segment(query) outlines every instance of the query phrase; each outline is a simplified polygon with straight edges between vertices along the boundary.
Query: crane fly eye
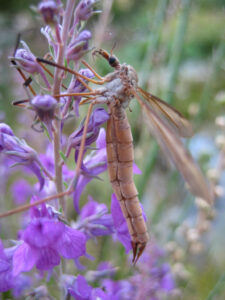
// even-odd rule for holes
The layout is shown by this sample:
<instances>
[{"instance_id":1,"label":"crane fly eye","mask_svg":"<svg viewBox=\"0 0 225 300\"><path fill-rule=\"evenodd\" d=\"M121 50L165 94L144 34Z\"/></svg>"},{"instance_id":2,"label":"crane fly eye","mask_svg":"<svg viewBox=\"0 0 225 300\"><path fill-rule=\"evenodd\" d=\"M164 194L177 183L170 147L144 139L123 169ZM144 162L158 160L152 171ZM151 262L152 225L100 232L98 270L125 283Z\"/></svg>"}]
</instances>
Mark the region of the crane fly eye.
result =
<instances>
[{"instance_id":1,"label":"crane fly eye","mask_svg":"<svg viewBox=\"0 0 225 300\"><path fill-rule=\"evenodd\" d=\"M113 56L110 56L108 60L109 64L112 66L115 64L116 60L117 59Z\"/></svg>"}]
</instances>

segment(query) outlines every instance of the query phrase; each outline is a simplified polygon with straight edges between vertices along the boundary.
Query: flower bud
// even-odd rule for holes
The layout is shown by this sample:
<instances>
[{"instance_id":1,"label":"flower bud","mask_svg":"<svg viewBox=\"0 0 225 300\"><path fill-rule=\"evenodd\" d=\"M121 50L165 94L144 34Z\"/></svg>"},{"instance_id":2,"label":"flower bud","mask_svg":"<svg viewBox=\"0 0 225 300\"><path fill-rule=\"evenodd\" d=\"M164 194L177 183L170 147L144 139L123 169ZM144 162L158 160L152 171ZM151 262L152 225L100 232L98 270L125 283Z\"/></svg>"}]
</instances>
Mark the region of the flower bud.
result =
<instances>
[{"instance_id":1,"label":"flower bud","mask_svg":"<svg viewBox=\"0 0 225 300\"><path fill-rule=\"evenodd\" d=\"M14 135L10 135L1 131L0 132L0 153L2 153L8 156L13 161L18 165L23 165L25 166L33 172L37 177L40 183L40 188L41 190L44 184L44 179L41 173L40 161L39 160L36 151L29 146L28 146L24 140L21 140Z\"/></svg>"},{"instance_id":2,"label":"flower bud","mask_svg":"<svg viewBox=\"0 0 225 300\"><path fill-rule=\"evenodd\" d=\"M98 1L94 0L84 0L80 1L76 8L75 13L75 19L77 22L84 21L88 20L92 15L99 12L100 11L94 11L93 9L93 5Z\"/></svg>"},{"instance_id":3,"label":"flower bud","mask_svg":"<svg viewBox=\"0 0 225 300\"><path fill-rule=\"evenodd\" d=\"M9 135L14 136L14 134L12 130L8 125L4 123L0 123L0 133L8 134Z\"/></svg>"},{"instance_id":4,"label":"flower bud","mask_svg":"<svg viewBox=\"0 0 225 300\"><path fill-rule=\"evenodd\" d=\"M15 54L15 59L21 68L25 70L27 72L31 74L38 72L38 71L40 67L36 61L35 56L30 52L29 52L25 49L20 48L19 50L18 48Z\"/></svg>"},{"instance_id":5,"label":"flower bud","mask_svg":"<svg viewBox=\"0 0 225 300\"><path fill-rule=\"evenodd\" d=\"M90 31L86 30L84 30L69 44L66 52L66 56L67 60L79 60L84 54L90 50L88 47L88 41L91 39L92 35Z\"/></svg>"},{"instance_id":6,"label":"flower bud","mask_svg":"<svg viewBox=\"0 0 225 300\"><path fill-rule=\"evenodd\" d=\"M51 24L55 24L56 22L57 17L59 12L59 7L56 3L55 1L51 0L43 0L45 1L41 1L38 6L38 9L43 18L45 23L51 25Z\"/></svg>"},{"instance_id":7,"label":"flower bud","mask_svg":"<svg viewBox=\"0 0 225 300\"><path fill-rule=\"evenodd\" d=\"M17 65L25 71L29 73L29 74L33 74L37 73L41 76L47 87L48 88L50 89L51 88L46 76L45 75L45 74L41 67L36 60L36 58L29 48L27 44L23 41L21 41L22 44L24 48L17 49L17 50L14 57L13 58L17 63Z\"/></svg>"},{"instance_id":8,"label":"flower bud","mask_svg":"<svg viewBox=\"0 0 225 300\"><path fill-rule=\"evenodd\" d=\"M36 112L39 118L46 126L51 137L52 129L52 120L54 119L55 109L58 103L56 99L50 95L46 95L38 95L33 98L30 102L31 105Z\"/></svg>"}]
</instances>

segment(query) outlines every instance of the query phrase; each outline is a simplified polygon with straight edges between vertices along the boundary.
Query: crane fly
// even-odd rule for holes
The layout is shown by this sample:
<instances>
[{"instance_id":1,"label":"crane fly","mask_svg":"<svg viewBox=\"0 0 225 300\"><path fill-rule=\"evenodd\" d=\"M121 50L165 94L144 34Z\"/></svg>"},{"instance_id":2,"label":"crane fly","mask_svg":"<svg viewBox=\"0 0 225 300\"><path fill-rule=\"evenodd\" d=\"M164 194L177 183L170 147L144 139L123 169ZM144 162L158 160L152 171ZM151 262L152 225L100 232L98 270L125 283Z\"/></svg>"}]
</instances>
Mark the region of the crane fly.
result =
<instances>
[{"instance_id":1,"label":"crane fly","mask_svg":"<svg viewBox=\"0 0 225 300\"><path fill-rule=\"evenodd\" d=\"M102 56L114 70L103 78L99 75L84 61L81 62L93 72L97 80L89 78L77 72L53 62L42 58L36 58L41 65L44 63L59 68L76 76L77 78L89 91L81 93L71 93L67 96L82 96L83 98L80 104L90 103L89 108L85 123L87 127L92 107L96 104L107 104L110 117L107 122L106 138L108 170L112 188L120 204L121 209L126 220L131 238L133 253L133 261L135 264L143 252L149 239L146 223L143 217L142 210L138 197L138 192L134 183L133 176L133 166L134 156L132 135L129 123L126 114L126 109L133 97L137 99L147 115L151 131L164 151L166 155L170 157L177 168L183 176L193 194L205 200L209 204L213 204L213 195L210 188L200 170L189 153L184 147L180 137L190 137L192 134L192 129L190 123L176 110L168 104L152 94L145 91L138 86L138 77L134 68L126 63L120 63L117 57L102 49L97 49L92 54ZM83 144L80 148L79 156L82 160L85 140L85 129L82 140ZM85 83L87 81L101 86L99 88L93 89ZM68 95L64 93L59 95L54 95L55 98L64 97ZM54 199L51 196L47 199Z\"/></svg>"}]
</instances>

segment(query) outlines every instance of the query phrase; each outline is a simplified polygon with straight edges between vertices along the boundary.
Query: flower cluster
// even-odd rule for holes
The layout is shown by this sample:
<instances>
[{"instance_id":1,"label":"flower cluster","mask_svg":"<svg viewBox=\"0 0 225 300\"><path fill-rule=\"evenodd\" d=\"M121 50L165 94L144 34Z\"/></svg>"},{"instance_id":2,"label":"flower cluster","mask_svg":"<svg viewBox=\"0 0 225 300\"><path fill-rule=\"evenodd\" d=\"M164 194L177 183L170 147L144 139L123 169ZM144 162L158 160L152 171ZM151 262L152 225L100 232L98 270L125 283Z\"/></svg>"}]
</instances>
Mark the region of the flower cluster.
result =
<instances>
[{"instance_id":1,"label":"flower cluster","mask_svg":"<svg viewBox=\"0 0 225 300\"><path fill-rule=\"evenodd\" d=\"M18 224L16 240L1 240L0 245L0 293L8 292L15 298L25 299L26 295L36 299L52 299L50 281L54 282L55 289L61 294L61 299L73 298L83 300L94 299L130 299L139 293L141 278L152 281L152 286L143 286L148 296L156 298L157 290L168 292L174 287L168 266L156 266L159 257L154 253L154 264L152 258L146 257L145 267L149 265L149 271L145 270L145 274L138 273L123 280L114 280L117 269L108 262L101 262L96 270L81 272L85 270L85 259L92 259L93 249L99 240L112 236L114 242L121 242L127 254L131 249L131 238L117 198L112 194L111 212L102 200L89 195L86 202L80 201L83 193L89 182L99 179L101 175L107 168L105 124L109 118L108 112L102 107L94 108L86 118L80 119L80 107L82 95L90 89L89 83L96 73L84 62L85 68L80 68L81 58L90 51L92 33L84 27L89 18L99 12L96 8L97 0L80 0L76 6L74 0L68 0L65 8L60 0L43 0L38 5L37 9L46 25L41 30L49 45L48 59L37 58L25 42L21 41L22 47L16 50L14 56L10 58L24 80L31 79L23 84L27 90L28 99L16 102L27 112L35 112L35 119L32 125L27 117L26 127L38 131L39 137L43 136L45 148L41 149L38 138L34 147L29 146L29 137L25 140L16 136L11 128L5 123L0 123L0 153L3 163L1 172L6 174L2 183L11 182L10 191L15 204L20 205L30 200L24 209L29 208L28 213L21 215ZM13 164L22 176L12 183L11 178L12 171L4 172ZM133 173L141 173L134 163ZM72 116L75 121L66 128ZM36 123L40 124L43 130L37 130ZM1 231L8 233L3 224ZM34 185L35 179L34 174L39 181ZM70 132L69 136L65 135L69 128ZM44 152L39 154L34 148ZM53 73L49 65L55 68ZM70 200L71 195L73 199L73 206ZM48 200L55 200L48 204ZM132 282L136 279L137 285ZM3 192L4 187L0 186Z\"/></svg>"}]
</instances>

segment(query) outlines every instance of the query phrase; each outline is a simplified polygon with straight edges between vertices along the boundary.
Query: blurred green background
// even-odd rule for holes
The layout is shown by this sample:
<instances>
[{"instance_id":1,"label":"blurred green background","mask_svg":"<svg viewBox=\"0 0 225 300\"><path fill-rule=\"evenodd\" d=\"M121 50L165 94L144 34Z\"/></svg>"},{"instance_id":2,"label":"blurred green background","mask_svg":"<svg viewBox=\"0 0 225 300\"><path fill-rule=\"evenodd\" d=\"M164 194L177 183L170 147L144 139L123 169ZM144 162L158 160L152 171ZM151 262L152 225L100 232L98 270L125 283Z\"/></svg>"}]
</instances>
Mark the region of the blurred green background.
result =
<instances>
[{"instance_id":1,"label":"blurred green background","mask_svg":"<svg viewBox=\"0 0 225 300\"><path fill-rule=\"evenodd\" d=\"M170 103L185 115L192 122L196 135L187 143L190 150L206 174L211 169L215 169L220 151L215 141L217 134L224 135L223 131L215 125L215 118L225 114L225 44L224 37L225 20L224 16L225 4L223 0L161 0L155 1L141 0L105 0L97 5L103 9L102 15L94 16L88 24L88 28L95 34L91 46L100 46L110 51L115 44L114 53L120 60L134 66L139 76L139 85ZM182 293L181 299L225 299L225 248L224 196L217 200L215 210L216 215L209 230L201 237L205 249L198 253L191 252L188 244L180 232L185 226L195 228L199 215L192 196L185 190L183 182L178 174L170 166L164 154L159 150L143 120L143 116L137 103L133 101L131 108L132 112L128 114L133 130L135 150L135 161L142 171L142 175L134 177L150 223L150 230L160 245L164 248L171 241L175 242L184 252L182 263L189 276L184 280L177 280ZM35 55L42 56L47 50L47 46L40 34L41 20L29 9L29 5L35 5L38 1L0 1L0 24L1 28L0 43L0 120L9 123L16 131L25 126L19 117L20 110L11 106L10 102L14 99L23 99L26 95L21 86L21 81L10 68L7 57L13 53L18 32L24 32L22 38L28 43ZM102 182L91 183L82 200L85 201L89 192L96 200L110 202L111 189L107 176L103 176L105 189L102 186ZM95 62L90 55L87 59L102 76L111 70L104 61L96 59ZM104 238L101 242L101 250L99 257L106 259L113 256L109 240ZM122 254L114 259L116 264L124 262L124 252L118 247ZM225 182L225 175L223 171L216 184L223 186ZM127 266L121 273L121 277L128 272ZM171 265L178 262L171 258Z\"/></svg>"}]
</instances>

